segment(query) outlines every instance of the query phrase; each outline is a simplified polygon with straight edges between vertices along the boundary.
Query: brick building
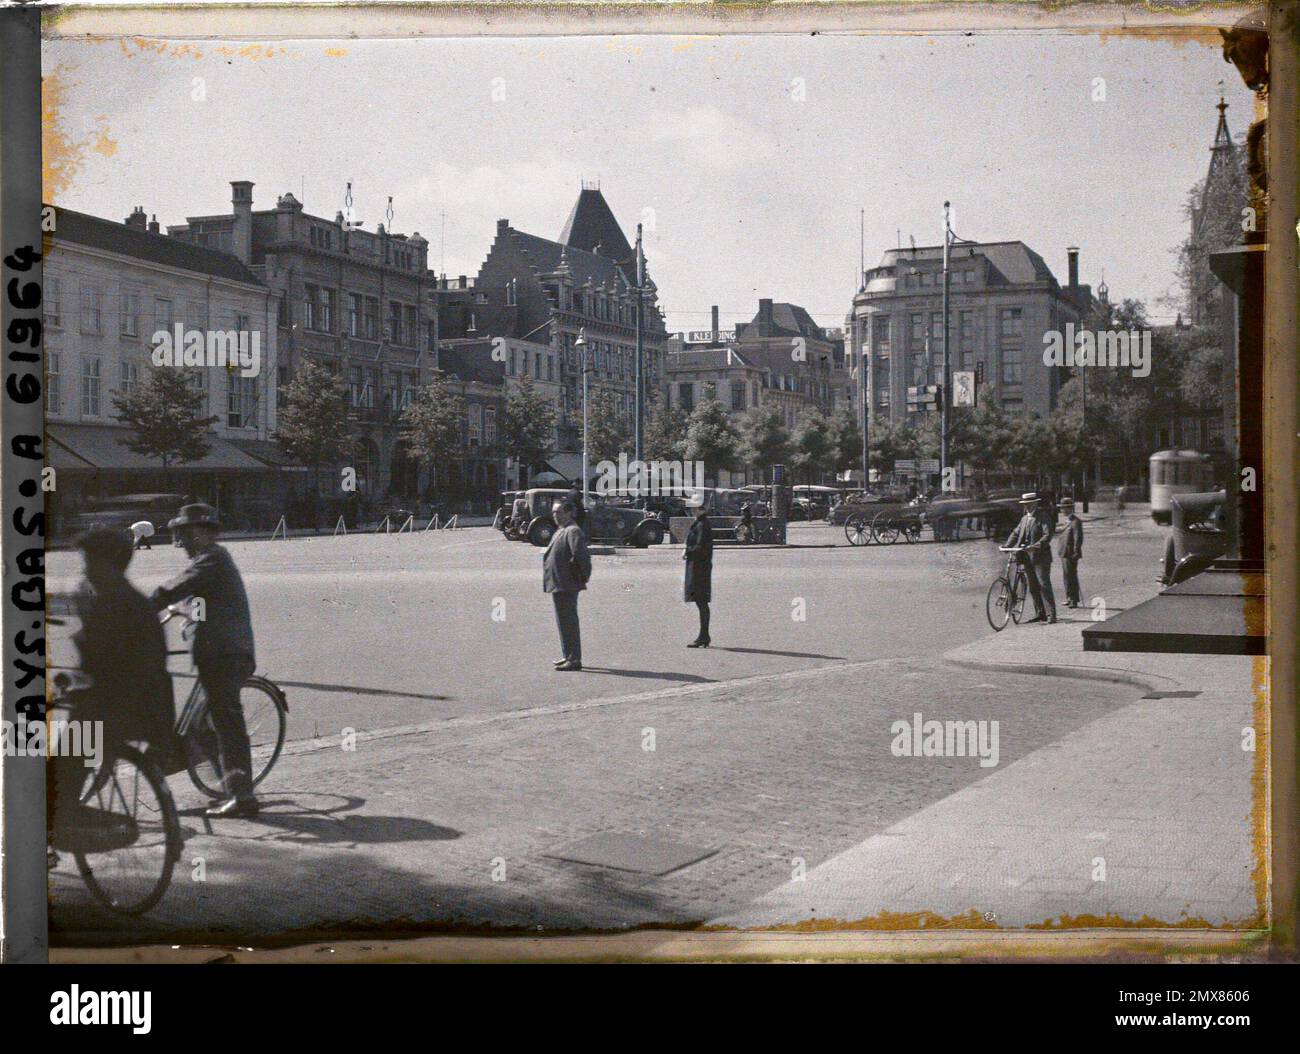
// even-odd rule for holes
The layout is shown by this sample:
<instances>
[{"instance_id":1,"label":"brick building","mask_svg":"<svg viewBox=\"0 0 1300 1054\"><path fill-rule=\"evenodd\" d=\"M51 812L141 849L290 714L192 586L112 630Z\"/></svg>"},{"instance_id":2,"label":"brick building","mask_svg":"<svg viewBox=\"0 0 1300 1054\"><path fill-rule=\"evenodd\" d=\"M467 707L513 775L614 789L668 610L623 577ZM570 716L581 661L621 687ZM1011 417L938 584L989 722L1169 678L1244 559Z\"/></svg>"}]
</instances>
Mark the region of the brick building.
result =
<instances>
[{"instance_id":1,"label":"brick building","mask_svg":"<svg viewBox=\"0 0 1300 1054\"><path fill-rule=\"evenodd\" d=\"M230 253L270 289L279 293L277 387L282 390L303 358L314 360L342 378L348 388L350 430L359 495L368 502L413 501L419 492L419 474L413 470L402 444L398 416L436 366L438 282L427 268L427 243L417 232L408 236L386 230L381 223L373 233L351 225L340 211L332 219L308 213L291 192L281 195L272 209L253 210L253 183L233 181L230 213L188 217L186 223L166 229L173 239ZM331 496L337 475L320 473L320 486Z\"/></svg>"}]
</instances>

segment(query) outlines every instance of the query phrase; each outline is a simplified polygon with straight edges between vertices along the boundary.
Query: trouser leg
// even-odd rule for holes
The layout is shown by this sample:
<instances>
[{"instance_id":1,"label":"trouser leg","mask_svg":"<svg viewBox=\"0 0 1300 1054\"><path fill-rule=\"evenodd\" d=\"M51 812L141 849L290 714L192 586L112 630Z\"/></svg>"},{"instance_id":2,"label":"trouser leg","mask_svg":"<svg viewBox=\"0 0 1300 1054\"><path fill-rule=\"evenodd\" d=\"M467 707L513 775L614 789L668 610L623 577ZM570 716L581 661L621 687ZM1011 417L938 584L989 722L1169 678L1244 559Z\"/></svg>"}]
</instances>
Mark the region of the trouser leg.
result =
<instances>
[{"instance_id":1,"label":"trouser leg","mask_svg":"<svg viewBox=\"0 0 1300 1054\"><path fill-rule=\"evenodd\" d=\"M1029 594L1035 610L1035 617L1043 617L1044 613L1042 597L1037 576L1032 561L1020 556L1020 565L1025 578Z\"/></svg>"},{"instance_id":2,"label":"trouser leg","mask_svg":"<svg viewBox=\"0 0 1300 1054\"><path fill-rule=\"evenodd\" d=\"M249 739L240 698L240 689L252 672L252 664L237 657L226 662L200 666L198 675L205 692L216 738L225 791L231 797L246 797L252 794L252 763Z\"/></svg>"},{"instance_id":3,"label":"trouser leg","mask_svg":"<svg viewBox=\"0 0 1300 1054\"><path fill-rule=\"evenodd\" d=\"M1053 588L1051 580L1051 563L1047 561L1035 561L1033 565L1035 578L1037 578L1041 602L1044 606L1046 615L1050 619L1055 619L1057 615Z\"/></svg>"},{"instance_id":4,"label":"trouser leg","mask_svg":"<svg viewBox=\"0 0 1300 1054\"><path fill-rule=\"evenodd\" d=\"M562 652L565 660L581 663L581 649L580 626L578 612L578 592L557 592L552 594L562 646Z\"/></svg>"},{"instance_id":5,"label":"trouser leg","mask_svg":"<svg viewBox=\"0 0 1300 1054\"><path fill-rule=\"evenodd\" d=\"M710 634L709 630L710 622L710 612L709 603L704 601L697 601L696 604L699 615L699 623L700 627L698 637L699 640L706 641L710 639Z\"/></svg>"},{"instance_id":6,"label":"trouser leg","mask_svg":"<svg viewBox=\"0 0 1300 1054\"><path fill-rule=\"evenodd\" d=\"M1081 590L1078 575L1078 559L1063 558L1063 574L1065 585L1067 603L1077 605L1081 603Z\"/></svg>"}]
</instances>

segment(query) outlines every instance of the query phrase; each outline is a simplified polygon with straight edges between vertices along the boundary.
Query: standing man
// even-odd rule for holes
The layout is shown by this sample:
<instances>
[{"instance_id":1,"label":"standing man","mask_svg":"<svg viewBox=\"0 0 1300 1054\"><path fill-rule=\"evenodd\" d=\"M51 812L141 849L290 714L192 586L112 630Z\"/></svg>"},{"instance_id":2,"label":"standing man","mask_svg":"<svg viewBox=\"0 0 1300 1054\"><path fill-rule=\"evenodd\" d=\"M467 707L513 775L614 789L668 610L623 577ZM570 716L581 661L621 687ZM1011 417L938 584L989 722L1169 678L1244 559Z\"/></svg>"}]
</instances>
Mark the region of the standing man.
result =
<instances>
[{"instance_id":1,"label":"standing man","mask_svg":"<svg viewBox=\"0 0 1300 1054\"><path fill-rule=\"evenodd\" d=\"M565 672L581 671L582 667L578 597L591 576L592 566L585 536L575 522L576 510L572 499L567 497L555 503L552 512L558 526L543 556L543 591L552 595L562 646L563 657L553 662L555 670Z\"/></svg>"},{"instance_id":2,"label":"standing man","mask_svg":"<svg viewBox=\"0 0 1300 1054\"><path fill-rule=\"evenodd\" d=\"M685 571L684 600L697 606L699 617L699 631L696 639L686 646L693 648L708 648L711 642L709 633L713 545L712 530L706 511L703 494L697 492L689 498L687 504L692 507L696 517L685 540L684 559L686 563Z\"/></svg>"},{"instance_id":3,"label":"standing man","mask_svg":"<svg viewBox=\"0 0 1300 1054\"><path fill-rule=\"evenodd\" d=\"M583 500L581 483L575 483L567 499L573 507L573 518L575 523L585 536L587 532L587 514Z\"/></svg>"},{"instance_id":4,"label":"standing man","mask_svg":"<svg viewBox=\"0 0 1300 1054\"><path fill-rule=\"evenodd\" d=\"M1041 608L1037 617L1030 621L1045 621L1052 625L1057 622L1057 616L1053 589L1051 581L1051 567L1052 559L1051 544L1054 533L1053 507L1046 501L1041 501L1035 510L1033 526L1028 538L1031 566L1045 612Z\"/></svg>"},{"instance_id":5,"label":"standing man","mask_svg":"<svg viewBox=\"0 0 1300 1054\"><path fill-rule=\"evenodd\" d=\"M1075 512L1073 500L1066 498L1061 503L1060 510L1068 516L1058 551L1062 561L1063 575L1066 593L1066 607L1077 608L1081 602L1081 593L1077 568L1082 556L1083 540L1083 523Z\"/></svg>"},{"instance_id":6,"label":"standing man","mask_svg":"<svg viewBox=\"0 0 1300 1054\"><path fill-rule=\"evenodd\" d=\"M203 503L184 505L168 525L192 562L176 579L156 589L149 600L156 611L182 600L202 601L201 617L194 611L195 628L192 652L199 682L206 694L216 737L226 799L205 810L208 817L255 817L260 809L253 790L250 743L240 700L241 687L255 669L254 640L246 593L241 577L228 551L216 542L219 526L217 510Z\"/></svg>"},{"instance_id":7,"label":"standing man","mask_svg":"<svg viewBox=\"0 0 1300 1054\"><path fill-rule=\"evenodd\" d=\"M1039 576L1036 562L1042 542L1042 524L1047 520L1035 510L1041 508L1038 493L1031 492L1023 494L1019 502L1023 510L1022 518L1006 540L1006 546L1025 549L1016 556L1024 572L1028 588L1035 610L1035 617L1029 622L1039 622L1047 619L1044 609L1042 580ZM1053 597L1051 621L1055 621L1055 610ZM1050 569L1050 548L1047 554L1049 573ZM1050 595L1050 577L1048 577L1048 590ZM1047 538L1049 542L1052 534L1048 533Z\"/></svg>"}]
</instances>

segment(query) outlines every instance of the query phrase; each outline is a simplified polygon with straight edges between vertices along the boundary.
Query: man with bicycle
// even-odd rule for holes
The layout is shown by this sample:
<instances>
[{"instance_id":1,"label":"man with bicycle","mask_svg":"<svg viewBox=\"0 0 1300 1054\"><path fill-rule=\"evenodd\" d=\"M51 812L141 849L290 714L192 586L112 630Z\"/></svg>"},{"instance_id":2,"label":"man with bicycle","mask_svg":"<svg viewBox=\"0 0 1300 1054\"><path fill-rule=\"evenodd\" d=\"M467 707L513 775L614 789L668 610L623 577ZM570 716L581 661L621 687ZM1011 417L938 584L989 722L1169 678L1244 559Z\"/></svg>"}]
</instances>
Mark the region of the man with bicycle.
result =
<instances>
[{"instance_id":1,"label":"man with bicycle","mask_svg":"<svg viewBox=\"0 0 1300 1054\"><path fill-rule=\"evenodd\" d=\"M193 659L200 684L206 695L216 738L226 798L206 810L209 817L255 817L260 809L251 780L252 764L250 742L240 701L240 689L255 670L254 640L246 592L241 577L228 551L217 543L219 522L217 510L204 503L185 504L168 525L192 562L177 578L155 590L149 599L156 611L187 599L194 607Z\"/></svg>"},{"instance_id":2,"label":"man with bicycle","mask_svg":"<svg viewBox=\"0 0 1300 1054\"><path fill-rule=\"evenodd\" d=\"M1051 542L1054 532L1049 508L1036 492L1023 494L1020 503L1025 509L1024 515L1007 540L1006 547L1020 547L1023 551L1017 553L1017 558L1024 570L1029 592L1035 608L1035 617L1027 621L1057 623L1057 616L1051 580Z\"/></svg>"}]
</instances>

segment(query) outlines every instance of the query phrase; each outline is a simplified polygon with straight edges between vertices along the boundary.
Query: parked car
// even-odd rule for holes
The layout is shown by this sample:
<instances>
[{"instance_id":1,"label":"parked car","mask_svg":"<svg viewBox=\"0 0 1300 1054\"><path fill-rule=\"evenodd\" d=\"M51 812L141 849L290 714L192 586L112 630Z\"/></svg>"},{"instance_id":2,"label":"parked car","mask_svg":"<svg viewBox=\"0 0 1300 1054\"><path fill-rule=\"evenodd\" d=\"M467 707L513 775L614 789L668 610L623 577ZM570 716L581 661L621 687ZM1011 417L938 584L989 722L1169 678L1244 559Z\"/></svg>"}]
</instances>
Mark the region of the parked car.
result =
<instances>
[{"instance_id":1,"label":"parked car","mask_svg":"<svg viewBox=\"0 0 1300 1054\"><path fill-rule=\"evenodd\" d=\"M1227 551L1230 539L1223 526L1226 501L1226 490L1212 492L1175 494L1170 499L1171 533L1166 543L1160 581L1167 586L1179 583L1200 573Z\"/></svg>"},{"instance_id":2,"label":"parked car","mask_svg":"<svg viewBox=\"0 0 1300 1054\"><path fill-rule=\"evenodd\" d=\"M665 526L652 512L626 504L615 504L596 495L589 495L586 505L588 537L591 541L633 546L641 548L662 543L666 534ZM526 491L516 502L515 531L519 538L525 538L536 546L545 547L557 529L552 514L553 503L571 493L566 489L537 488Z\"/></svg>"}]
</instances>

